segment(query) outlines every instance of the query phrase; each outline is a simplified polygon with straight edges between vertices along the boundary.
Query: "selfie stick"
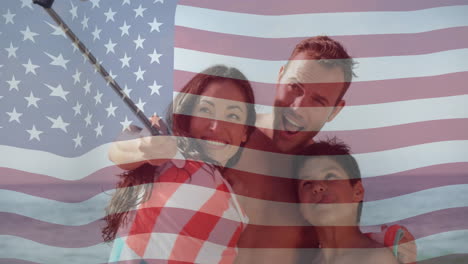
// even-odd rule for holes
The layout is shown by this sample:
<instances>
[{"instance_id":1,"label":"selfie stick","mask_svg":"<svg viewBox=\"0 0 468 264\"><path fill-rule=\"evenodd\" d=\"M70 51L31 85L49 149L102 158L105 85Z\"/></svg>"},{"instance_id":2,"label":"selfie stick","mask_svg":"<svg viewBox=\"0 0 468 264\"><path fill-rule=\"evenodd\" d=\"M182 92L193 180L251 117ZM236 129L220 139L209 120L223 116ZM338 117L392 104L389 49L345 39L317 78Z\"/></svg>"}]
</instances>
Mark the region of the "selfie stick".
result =
<instances>
[{"instance_id":1,"label":"selfie stick","mask_svg":"<svg viewBox=\"0 0 468 264\"><path fill-rule=\"evenodd\" d=\"M150 132L153 136L162 134L159 130L153 126L151 122L144 114L136 105L125 93L117 82L112 78L104 67L98 63L95 57L73 32L65 22L61 18L52 8L53 0L33 0L33 3L37 4L43 7L45 10L53 19L58 25L62 27L68 37L77 45L80 50L86 57L90 62L100 73L103 78L110 84L113 89L122 99L125 103Z\"/></svg>"}]
</instances>

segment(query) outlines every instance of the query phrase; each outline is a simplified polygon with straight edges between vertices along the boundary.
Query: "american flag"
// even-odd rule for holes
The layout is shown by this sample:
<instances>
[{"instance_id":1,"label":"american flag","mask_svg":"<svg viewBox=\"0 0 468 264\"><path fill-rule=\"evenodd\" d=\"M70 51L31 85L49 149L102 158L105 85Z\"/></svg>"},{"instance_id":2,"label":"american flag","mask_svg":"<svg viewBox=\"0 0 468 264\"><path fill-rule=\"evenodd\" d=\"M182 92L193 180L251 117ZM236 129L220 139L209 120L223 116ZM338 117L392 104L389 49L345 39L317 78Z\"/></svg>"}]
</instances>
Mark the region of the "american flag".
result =
<instances>
[{"instance_id":1,"label":"american flag","mask_svg":"<svg viewBox=\"0 0 468 264\"><path fill-rule=\"evenodd\" d=\"M468 81L468 0L438 0L389 1L380 0L346 1L320 1L297 0L293 2L273 0L239 1L218 0L190 1L99 0L81 1L56 1L53 7L146 115L163 113L173 96L193 75L214 64L224 64L239 68L252 83L256 93L257 107L260 112L271 112L278 70L287 60L295 44L307 37L326 34L341 42L358 63L357 75L345 97L347 105L334 121L324 127L318 137L336 136L351 145L363 173L366 195L361 224L363 230L374 231L382 224L402 224L415 236L418 249L418 260L424 263L454 263L468 260ZM109 143L131 124L139 125L137 120L50 17L30 0L7 0L0 8L1 21L0 64L0 121L1 143L0 263L106 263L112 248L101 239L102 217L120 171L107 158Z\"/></svg>"}]
</instances>

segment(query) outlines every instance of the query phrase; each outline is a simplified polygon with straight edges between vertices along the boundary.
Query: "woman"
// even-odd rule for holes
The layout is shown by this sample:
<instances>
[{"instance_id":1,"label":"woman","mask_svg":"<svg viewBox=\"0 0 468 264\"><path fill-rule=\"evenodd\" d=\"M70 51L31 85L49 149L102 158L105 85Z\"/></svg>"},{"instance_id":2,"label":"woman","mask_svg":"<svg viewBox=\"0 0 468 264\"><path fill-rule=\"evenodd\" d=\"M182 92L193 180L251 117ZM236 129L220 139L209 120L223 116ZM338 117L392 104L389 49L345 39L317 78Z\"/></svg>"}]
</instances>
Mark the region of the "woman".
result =
<instances>
[{"instance_id":1,"label":"woman","mask_svg":"<svg viewBox=\"0 0 468 264\"><path fill-rule=\"evenodd\" d=\"M223 66L214 66L193 77L181 91L170 108L167 120L173 129L173 134L177 139L178 152L186 159L181 162L153 159L146 163L139 161L135 163L135 157L156 156L143 152L152 150L150 141L132 141L125 149L133 149L135 153L128 152L116 159L115 149L111 149L110 157L119 164L125 164L127 169L131 166L139 166L123 174L118 190L112 199L107 211L106 226L103 230L103 238L108 242L114 240L118 232L120 237L114 241L114 246L110 261L120 261L134 259L155 259L193 263L232 263L236 255L236 246L240 233L247 223L247 218L241 209L229 184L221 175L224 168L234 165L238 160L244 145L254 128L255 120L254 97L252 89L245 76L236 69ZM131 158L125 162L125 155ZM128 213L135 208L139 210ZM156 146L164 145L160 142Z\"/></svg>"}]
</instances>

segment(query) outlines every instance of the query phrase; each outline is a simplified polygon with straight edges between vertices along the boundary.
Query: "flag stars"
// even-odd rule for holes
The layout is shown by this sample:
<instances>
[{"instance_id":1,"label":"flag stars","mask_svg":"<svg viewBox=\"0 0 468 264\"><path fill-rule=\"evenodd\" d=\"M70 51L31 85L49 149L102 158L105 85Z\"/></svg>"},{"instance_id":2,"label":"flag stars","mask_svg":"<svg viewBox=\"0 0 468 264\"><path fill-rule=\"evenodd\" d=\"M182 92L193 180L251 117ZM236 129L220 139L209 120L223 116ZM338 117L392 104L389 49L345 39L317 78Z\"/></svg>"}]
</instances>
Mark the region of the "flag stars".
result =
<instances>
[{"instance_id":1,"label":"flag stars","mask_svg":"<svg viewBox=\"0 0 468 264\"><path fill-rule=\"evenodd\" d=\"M72 17L72 21L76 18L78 17L77 12L77 6L75 6L74 7L73 2L70 2L72 7L71 8L69 11Z\"/></svg>"},{"instance_id":2,"label":"flag stars","mask_svg":"<svg viewBox=\"0 0 468 264\"><path fill-rule=\"evenodd\" d=\"M131 57L127 57L127 54L125 53L123 58L120 58L120 60L122 63L122 68L126 67L130 67L129 62L131 59Z\"/></svg>"},{"instance_id":3,"label":"flag stars","mask_svg":"<svg viewBox=\"0 0 468 264\"><path fill-rule=\"evenodd\" d=\"M107 44L105 44L106 49L106 53L107 55L110 51L111 52L115 54L114 48L117 44L112 42L112 41L110 38Z\"/></svg>"},{"instance_id":4,"label":"flag stars","mask_svg":"<svg viewBox=\"0 0 468 264\"><path fill-rule=\"evenodd\" d=\"M117 108L117 106L113 106L112 102L110 102L109 107L105 108L105 109L107 112L107 117L114 116L115 118L115 111Z\"/></svg>"},{"instance_id":5,"label":"flag stars","mask_svg":"<svg viewBox=\"0 0 468 264\"><path fill-rule=\"evenodd\" d=\"M38 131L35 127L35 126L34 124L31 129L27 130L26 130L29 134L29 141L34 140L32 139L37 139L35 140L40 141L40 137L39 136L44 132L39 130Z\"/></svg>"},{"instance_id":6,"label":"flag stars","mask_svg":"<svg viewBox=\"0 0 468 264\"><path fill-rule=\"evenodd\" d=\"M57 36L64 36L62 37L66 38L65 31L66 33L66 29L64 29L62 25L58 26L52 24L46 21L44 22L49 25L54 31L50 34Z\"/></svg>"},{"instance_id":7,"label":"flag stars","mask_svg":"<svg viewBox=\"0 0 468 264\"><path fill-rule=\"evenodd\" d=\"M148 86L151 90L151 94L149 95L153 95L155 93L158 95L160 95L159 91L162 86L157 84L157 83L155 80L152 85Z\"/></svg>"},{"instance_id":8,"label":"flag stars","mask_svg":"<svg viewBox=\"0 0 468 264\"><path fill-rule=\"evenodd\" d=\"M154 63L152 62L158 62L156 63L160 64L160 60L159 59L162 55L163 54L158 54L155 48L153 52L153 53L147 55L151 58L151 60L150 64Z\"/></svg>"},{"instance_id":9,"label":"flag stars","mask_svg":"<svg viewBox=\"0 0 468 264\"><path fill-rule=\"evenodd\" d=\"M85 94L86 96L89 92L90 94L90 88L92 83L90 82L88 81L90 80L86 80L86 82L84 86L83 87L85 90Z\"/></svg>"},{"instance_id":10,"label":"flag stars","mask_svg":"<svg viewBox=\"0 0 468 264\"><path fill-rule=\"evenodd\" d=\"M28 59L28 63L26 64L22 64L25 68L25 74L31 73L35 75L37 75L36 73L36 69L40 67L40 66L33 64L32 63L30 59Z\"/></svg>"},{"instance_id":11,"label":"flag stars","mask_svg":"<svg viewBox=\"0 0 468 264\"><path fill-rule=\"evenodd\" d=\"M100 2L100 0L91 0L93 10L95 7L100 8L99 4Z\"/></svg>"},{"instance_id":12,"label":"flag stars","mask_svg":"<svg viewBox=\"0 0 468 264\"><path fill-rule=\"evenodd\" d=\"M96 139L98 136L102 136L102 133L103 125L100 124L100 122L98 122L97 126L94 130L96 133Z\"/></svg>"},{"instance_id":13,"label":"flag stars","mask_svg":"<svg viewBox=\"0 0 468 264\"><path fill-rule=\"evenodd\" d=\"M88 28L88 26L89 18L85 15L87 14L85 14L82 21L81 20L82 30L84 30Z\"/></svg>"},{"instance_id":14,"label":"flag stars","mask_svg":"<svg viewBox=\"0 0 468 264\"><path fill-rule=\"evenodd\" d=\"M71 125L70 124L63 121L62 117L59 115L56 119L47 116L47 117L52 123L51 129L52 128L57 128L62 130L67 133L67 126Z\"/></svg>"},{"instance_id":15,"label":"flag stars","mask_svg":"<svg viewBox=\"0 0 468 264\"><path fill-rule=\"evenodd\" d=\"M151 28L150 32L153 32L155 30L158 32L160 32L160 26L164 24L163 23L159 23L155 17L153 21L153 22L147 24L149 24Z\"/></svg>"},{"instance_id":16,"label":"flag stars","mask_svg":"<svg viewBox=\"0 0 468 264\"><path fill-rule=\"evenodd\" d=\"M31 42L35 43L35 41L34 37L38 36L40 34L31 31L28 25L25 30L21 31L20 31L23 35L23 41L28 40L33 41Z\"/></svg>"},{"instance_id":17,"label":"flag stars","mask_svg":"<svg viewBox=\"0 0 468 264\"><path fill-rule=\"evenodd\" d=\"M143 43L145 40L146 39L142 39L140 35L141 34L139 34L137 39L135 40L134 41L134 42L136 46L135 50L139 50L137 49L140 48L144 49L143 47Z\"/></svg>"},{"instance_id":18,"label":"flag stars","mask_svg":"<svg viewBox=\"0 0 468 264\"><path fill-rule=\"evenodd\" d=\"M164 2L164 0L154 0L153 4L154 2L154 4L159 2L163 4Z\"/></svg>"},{"instance_id":19,"label":"flag stars","mask_svg":"<svg viewBox=\"0 0 468 264\"><path fill-rule=\"evenodd\" d=\"M87 115L84 119L85 123L86 123L86 127L89 127L87 126L91 125L92 114L88 113L90 112L88 111Z\"/></svg>"},{"instance_id":20,"label":"flag stars","mask_svg":"<svg viewBox=\"0 0 468 264\"><path fill-rule=\"evenodd\" d=\"M123 93L122 98L126 97L130 97L130 93L132 92L132 89L130 89L126 86L128 85L125 85L123 91L124 95Z\"/></svg>"},{"instance_id":21,"label":"flag stars","mask_svg":"<svg viewBox=\"0 0 468 264\"><path fill-rule=\"evenodd\" d=\"M141 70L141 69L140 65L137 72L134 72L134 73L136 76L136 83L139 80L143 80L144 82L144 78L143 76L146 71L145 70Z\"/></svg>"},{"instance_id":22,"label":"flag stars","mask_svg":"<svg viewBox=\"0 0 468 264\"><path fill-rule=\"evenodd\" d=\"M139 17L140 15L143 19L144 16L143 13L146 9L147 8L142 8L142 7L141 3L137 9L134 9L135 13L135 18Z\"/></svg>"},{"instance_id":23,"label":"flag stars","mask_svg":"<svg viewBox=\"0 0 468 264\"><path fill-rule=\"evenodd\" d=\"M79 115L77 114L81 115L81 110L82 104L81 104L77 101L74 107L71 108L74 110L74 116Z\"/></svg>"},{"instance_id":24,"label":"flag stars","mask_svg":"<svg viewBox=\"0 0 468 264\"><path fill-rule=\"evenodd\" d=\"M18 91L19 91L19 87L18 86L21 81L20 80L16 80L14 75L13 75L11 80L7 81L6 81L9 85L9 91L13 90L14 89Z\"/></svg>"},{"instance_id":25,"label":"flag stars","mask_svg":"<svg viewBox=\"0 0 468 264\"><path fill-rule=\"evenodd\" d=\"M82 141L83 137L81 136L80 136L79 132L78 132L76 137L72 139L75 143L75 150L77 147L81 147L82 145Z\"/></svg>"},{"instance_id":26,"label":"flag stars","mask_svg":"<svg viewBox=\"0 0 468 264\"><path fill-rule=\"evenodd\" d=\"M17 112L15 106L12 111L13 112L5 112L8 114L10 118L9 117L9 122L17 121L15 122L20 123L21 123L19 119L23 114Z\"/></svg>"},{"instance_id":27,"label":"flag stars","mask_svg":"<svg viewBox=\"0 0 468 264\"><path fill-rule=\"evenodd\" d=\"M95 41L97 38L99 41L100 37L100 34L102 30L100 28L99 30L97 26L95 26L95 29L92 33L93 37L93 41Z\"/></svg>"},{"instance_id":28,"label":"flag stars","mask_svg":"<svg viewBox=\"0 0 468 264\"><path fill-rule=\"evenodd\" d=\"M70 61L65 59L64 59L61 53L57 56L54 56L46 52L44 52L48 57L52 59L52 62L50 62L50 65L63 67L66 71L67 67L66 64Z\"/></svg>"},{"instance_id":29,"label":"flag stars","mask_svg":"<svg viewBox=\"0 0 468 264\"><path fill-rule=\"evenodd\" d=\"M14 47L11 41L10 44L9 48L5 48L5 49L8 53L8 58L12 57L12 55L15 59L16 57L16 52L18 49L18 47Z\"/></svg>"},{"instance_id":30,"label":"flag stars","mask_svg":"<svg viewBox=\"0 0 468 264\"><path fill-rule=\"evenodd\" d=\"M119 123L121 124L123 128L122 127L122 131L129 130L130 132L130 126L132 122L131 120L128 120L127 116L125 116L125 120L122 122Z\"/></svg>"},{"instance_id":31,"label":"flag stars","mask_svg":"<svg viewBox=\"0 0 468 264\"><path fill-rule=\"evenodd\" d=\"M122 6L126 4L130 5L130 0L123 0Z\"/></svg>"},{"instance_id":32,"label":"flag stars","mask_svg":"<svg viewBox=\"0 0 468 264\"><path fill-rule=\"evenodd\" d=\"M28 0L21 0L21 8L27 7L31 9L31 10L33 9L32 5L32 1Z\"/></svg>"},{"instance_id":33,"label":"flag stars","mask_svg":"<svg viewBox=\"0 0 468 264\"><path fill-rule=\"evenodd\" d=\"M97 104L101 104L102 103L101 98L102 100L103 93L100 93L98 89L97 92L97 93L94 97L95 102L96 106Z\"/></svg>"},{"instance_id":34,"label":"flag stars","mask_svg":"<svg viewBox=\"0 0 468 264\"><path fill-rule=\"evenodd\" d=\"M5 19L5 24L10 24L8 23L14 24L13 18L17 15L16 14L12 14L8 8L7 13L6 12L3 16Z\"/></svg>"},{"instance_id":35,"label":"flag stars","mask_svg":"<svg viewBox=\"0 0 468 264\"><path fill-rule=\"evenodd\" d=\"M144 112L144 106L146 103L147 102L143 102L140 97L137 104L136 102L136 106L138 107L138 111Z\"/></svg>"},{"instance_id":36,"label":"flag stars","mask_svg":"<svg viewBox=\"0 0 468 264\"><path fill-rule=\"evenodd\" d=\"M67 101L66 97L69 93L68 91L64 91L60 83L57 87L50 86L52 85L44 84L46 86L51 90L51 94L50 92L49 96L54 96L59 97Z\"/></svg>"},{"instance_id":37,"label":"flag stars","mask_svg":"<svg viewBox=\"0 0 468 264\"><path fill-rule=\"evenodd\" d=\"M105 77L106 81L107 81L107 85L109 85L110 82L115 83L115 78L117 77L116 73L115 76L112 72L112 70L110 70L109 73L109 75Z\"/></svg>"},{"instance_id":38,"label":"flag stars","mask_svg":"<svg viewBox=\"0 0 468 264\"><path fill-rule=\"evenodd\" d=\"M111 20L111 21L115 22L114 17L116 13L115 11L114 13L110 7L109 10L103 14L106 16L106 23Z\"/></svg>"},{"instance_id":39,"label":"flag stars","mask_svg":"<svg viewBox=\"0 0 468 264\"><path fill-rule=\"evenodd\" d=\"M73 74L72 77L74 80L74 84L79 83L80 81L81 72L78 71L78 69L76 69L75 72L74 76Z\"/></svg>"},{"instance_id":40,"label":"flag stars","mask_svg":"<svg viewBox=\"0 0 468 264\"><path fill-rule=\"evenodd\" d=\"M27 106L28 108L32 105L36 107L37 109L38 107L37 102L41 99L34 96L32 91L30 91L30 95L28 97L24 97L27 102L28 102Z\"/></svg>"},{"instance_id":41,"label":"flag stars","mask_svg":"<svg viewBox=\"0 0 468 264\"><path fill-rule=\"evenodd\" d=\"M127 25L126 21L124 21L124 24L120 27L119 28L121 31L121 37L125 35L129 35L129 29L131 26L132 25Z\"/></svg>"}]
</instances>

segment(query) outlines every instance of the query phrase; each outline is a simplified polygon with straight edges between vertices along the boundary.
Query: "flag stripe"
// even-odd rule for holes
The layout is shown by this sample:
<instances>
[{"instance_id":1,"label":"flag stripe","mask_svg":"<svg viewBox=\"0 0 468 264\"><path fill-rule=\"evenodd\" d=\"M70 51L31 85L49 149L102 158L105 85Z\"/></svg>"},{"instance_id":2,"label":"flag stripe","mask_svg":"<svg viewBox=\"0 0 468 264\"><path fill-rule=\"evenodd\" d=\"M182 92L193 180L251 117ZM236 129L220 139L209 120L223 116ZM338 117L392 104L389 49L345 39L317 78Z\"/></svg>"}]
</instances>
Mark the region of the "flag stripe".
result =
<instances>
[{"instance_id":1,"label":"flag stripe","mask_svg":"<svg viewBox=\"0 0 468 264\"><path fill-rule=\"evenodd\" d=\"M468 41L468 26L441 29L419 33L395 34L362 35L340 36L329 36L341 43L353 58L359 60L359 58L372 57L414 55L425 54L449 50L465 48ZM227 34L179 26L176 29L175 42L175 46L179 48L188 49L209 53L263 60L287 60L294 48L305 37L293 38L266 38Z\"/></svg>"},{"instance_id":2,"label":"flag stripe","mask_svg":"<svg viewBox=\"0 0 468 264\"><path fill-rule=\"evenodd\" d=\"M312 4L307 0L299 0L291 3L280 0L258 0L254 2L248 1L242 2L225 0L211 1L200 1L180 0L179 4L190 6L242 13L246 13L264 15L279 15L292 14L315 13L341 12L386 11L409 11L435 7L467 4L467 0L449 0L445 1L435 0L417 0L407 1L403 0L387 1L361 0L358 4L343 0L338 0L323 2L315 2Z\"/></svg>"},{"instance_id":3,"label":"flag stripe","mask_svg":"<svg viewBox=\"0 0 468 264\"><path fill-rule=\"evenodd\" d=\"M468 11L468 6L464 5L439 7L413 11L395 12L359 12L316 14L303 14L276 16L255 15L200 8L182 5L177 5L175 25L215 32L247 36L267 38L306 37L324 34L331 35L356 35L387 34L418 33L452 27L468 26L465 16ZM236 21L236 23L223 23L226 21ZM451 19L445 19L449 15Z\"/></svg>"}]
</instances>

